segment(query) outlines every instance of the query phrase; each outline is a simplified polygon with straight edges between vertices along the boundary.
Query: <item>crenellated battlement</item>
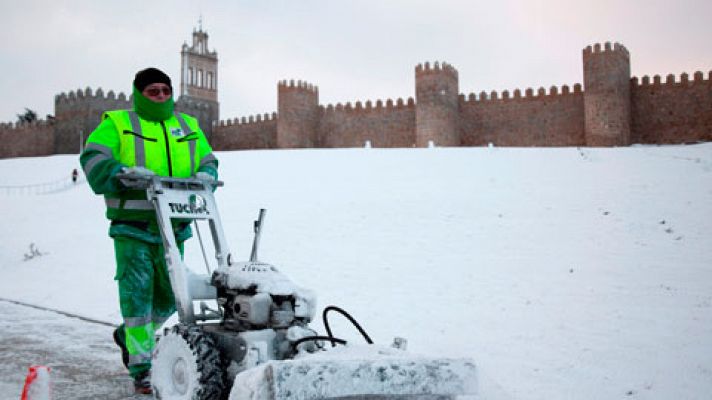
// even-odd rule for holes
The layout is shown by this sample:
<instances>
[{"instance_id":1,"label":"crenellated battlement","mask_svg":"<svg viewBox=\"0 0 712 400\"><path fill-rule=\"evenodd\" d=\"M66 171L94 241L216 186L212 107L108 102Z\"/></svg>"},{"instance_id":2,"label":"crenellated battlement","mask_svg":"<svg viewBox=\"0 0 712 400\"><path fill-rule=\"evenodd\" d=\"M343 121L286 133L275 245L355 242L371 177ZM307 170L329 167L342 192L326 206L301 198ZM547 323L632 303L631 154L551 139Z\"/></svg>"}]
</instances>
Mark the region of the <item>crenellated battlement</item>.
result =
<instances>
[{"instance_id":1,"label":"crenellated battlement","mask_svg":"<svg viewBox=\"0 0 712 400\"><path fill-rule=\"evenodd\" d=\"M55 132L57 125L55 119L49 119L23 123L17 122L0 123L0 139L5 145L0 148L0 158L38 156L55 154Z\"/></svg>"},{"instance_id":2,"label":"crenellated battlement","mask_svg":"<svg viewBox=\"0 0 712 400\"><path fill-rule=\"evenodd\" d=\"M102 88L98 88L94 93L89 86L85 90L79 89L75 91L63 92L55 96L55 104L72 104L79 101L94 100L109 100L128 101L132 100L132 96L127 96L122 92L117 96L113 90L109 90L105 95Z\"/></svg>"},{"instance_id":3,"label":"crenellated battlement","mask_svg":"<svg viewBox=\"0 0 712 400\"><path fill-rule=\"evenodd\" d=\"M584 94L584 123L586 143L593 146L625 146L631 143L630 81L631 77L630 56L627 49L618 43L612 44L608 41L602 46L598 44L588 46L583 50Z\"/></svg>"},{"instance_id":4,"label":"crenellated battlement","mask_svg":"<svg viewBox=\"0 0 712 400\"><path fill-rule=\"evenodd\" d=\"M276 121L277 119L277 112L270 113L258 114L245 117L222 120L215 124L222 127L229 126L244 125L257 124L265 122Z\"/></svg>"},{"instance_id":5,"label":"crenellated battlement","mask_svg":"<svg viewBox=\"0 0 712 400\"><path fill-rule=\"evenodd\" d=\"M418 64L415 68L416 77L420 75L439 74L445 74L450 75L456 79L458 79L458 71L452 66L445 62L441 62L435 61L432 65L428 62Z\"/></svg>"},{"instance_id":6,"label":"crenellated battlement","mask_svg":"<svg viewBox=\"0 0 712 400\"><path fill-rule=\"evenodd\" d=\"M388 99L384 102L383 100L376 100L375 103L369 100L364 102L358 101L354 103L348 102L344 104L338 102L336 105L330 104L326 106L321 106L322 110L327 112L340 111L338 112L344 111L356 113L363 112L363 113L378 112L416 107L414 98L410 97L406 100L399 98L395 100Z\"/></svg>"},{"instance_id":7,"label":"crenellated battlement","mask_svg":"<svg viewBox=\"0 0 712 400\"><path fill-rule=\"evenodd\" d=\"M497 101L535 100L543 98L549 98L561 96L581 95L583 92L581 84L577 83L573 85L573 89L568 85L562 85L560 89L558 86L551 86L548 90L543 87L538 88L535 93L534 88L526 88L523 95L521 89L514 89L511 93L509 90L505 90L500 93L494 90L489 92L482 91L478 94L472 93L459 95L459 100L460 104L466 104L482 102Z\"/></svg>"},{"instance_id":8,"label":"crenellated battlement","mask_svg":"<svg viewBox=\"0 0 712 400\"><path fill-rule=\"evenodd\" d=\"M458 71L446 62L425 63L415 66L415 95L416 100L415 115L416 120L415 145L419 147L426 147L431 143L435 143L440 146L457 146L461 145L459 122L459 104L458 100L459 88Z\"/></svg>"},{"instance_id":9,"label":"crenellated battlement","mask_svg":"<svg viewBox=\"0 0 712 400\"><path fill-rule=\"evenodd\" d=\"M306 148L318 146L318 139L316 133L320 117L318 87L305 81L292 79L278 82L278 106L277 111L280 116L277 120L277 131L276 142L278 147L289 148Z\"/></svg>"},{"instance_id":10,"label":"crenellated battlement","mask_svg":"<svg viewBox=\"0 0 712 400\"><path fill-rule=\"evenodd\" d=\"M306 81L293 79L277 81L277 111L221 120L217 98L217 64L203 63L206 56L215 56L205 47L182 48L198 51L181 73L181 95L176 100L176 109L196 117L215 150L284 148L361 147L368 142L374 147L478 146L492 143L499 146L625 146L634 143L692 143L712 140L712 71L636 77L631 77L630 54L626 47L616 42L595 43L582 49L583 82L574 84L460 93L458 70L446 62L424 62L415 66L415 91L413 97L360 100L324 105L319 104L319 87ZM28 123L0 123L0 140L14 144L0 149L0 157L8 157L76 153L82 140L95 129L104 110L131 108L132 97L124 93L87 87L56 94L54 118Z\"/></svg>"},{"instance_id":11,"label":"crenellated battlement","mask_svg":"<svg viewBox=\"0 0 712 400\"><path fill-rule=\"evenodd\" d=\"M59 154L68 154L78 151L81 139L93 131L100 122L102 113L108 110L130 108L133 97L122 92L117 95L112 89L106 92L101 88L93 89L88 87L84 89L79 89L61 93L55 96L54 109L54 115L57 121L54 131L54 151Z\"/></svg>"},{"instance_id":12,"label":"crenellated battlement","mask_svg":"<svg viewBox=\"0 0 712 400\"><path fill-rule=\"evenodd\" d=\"M46 127L50 126L54 124L54 120L45 120L43 119L30 122L10 122L0 123L0 130L7 131L23 131L34 130L39 128Z\"/></svg>"},{"instance_id":13,"label":"crenellated battlement","mask_svg":"<svg viewBox=\"0 0 712 400\"><path fill-rule=\"evenodd\" d=\"M278 82L278 90L299 90L306 91L318 94L318 87L307 82L306 81L290 79L291 80L283 80Z\"/></svg>"},{"instance_id":14,"label":"crenellated battlement","mask_svg":"<svg viewBox=\"0 0 712 400\"><path fill-rule=\"evenodd\" d=\"M708 71L706 80L703 72L697 70L693 75L692 81L688 73L681 73L678 80L676 75L672 74L666 75L665 83L663 83L660 75L654 75L652 81L648 75L644 75L642 78L634 77L631 78L631 84L635 87L658 86L666 85L671 86L701 83L708 83L712 81L712 71Z\"/></svg>"},{"instance_id":15,"label":"crenellated battlement","mask_svg":"<svg viewBox=\"0 0 712 400\"><path fill-rule=\"evenodd\" d=\"M695 71L691 77L688 73L674 74L668 74L663 77L659 75L630 78L629 85L631 96L632 143L694 143L702 141L712 141L712 109L710 99L712 95L712 70L705 75L702 71Z\"/></svg>"},{"instance_id":16,"label":"crenellated battlement","mask_svg":"<svg viewBox=\"0 0 712 400\"><path fill-rule=\"evenodd\" d=\"M621 44L617 42L611 44L611 42L606 42L602 45L599 43L585 47L583 50L584 57L594 54L619 54L627 58L631 57L626 47Z\"/></svg>"}]
</instances>

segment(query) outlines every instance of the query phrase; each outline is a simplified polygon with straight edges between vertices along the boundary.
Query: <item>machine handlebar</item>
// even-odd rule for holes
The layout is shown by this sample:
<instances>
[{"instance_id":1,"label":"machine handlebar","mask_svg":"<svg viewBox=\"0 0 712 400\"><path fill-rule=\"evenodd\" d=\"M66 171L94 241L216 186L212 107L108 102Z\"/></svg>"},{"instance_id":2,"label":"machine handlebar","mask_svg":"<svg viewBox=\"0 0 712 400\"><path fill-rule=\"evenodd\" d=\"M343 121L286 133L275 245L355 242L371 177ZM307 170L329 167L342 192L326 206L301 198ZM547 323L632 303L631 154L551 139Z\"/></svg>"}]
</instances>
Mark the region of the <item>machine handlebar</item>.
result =
<instances>
[{"instance_id":1,"label":"machine handlebar","mask_svg":"<svg viewBox=\"0 0 712 400\"><path fill-rule=\"evenodd\" d=\"M147 188L157 183L163 185L170 186L176 188L184 187L194 189L196 185L204 186L219 187L224 186L224 182L219 180L206 180L193 177L187 178L165 177L167 176L135 174L122 172L115 175L119 179L134 182L138 188Z\"/></svg>"}]
</instances>

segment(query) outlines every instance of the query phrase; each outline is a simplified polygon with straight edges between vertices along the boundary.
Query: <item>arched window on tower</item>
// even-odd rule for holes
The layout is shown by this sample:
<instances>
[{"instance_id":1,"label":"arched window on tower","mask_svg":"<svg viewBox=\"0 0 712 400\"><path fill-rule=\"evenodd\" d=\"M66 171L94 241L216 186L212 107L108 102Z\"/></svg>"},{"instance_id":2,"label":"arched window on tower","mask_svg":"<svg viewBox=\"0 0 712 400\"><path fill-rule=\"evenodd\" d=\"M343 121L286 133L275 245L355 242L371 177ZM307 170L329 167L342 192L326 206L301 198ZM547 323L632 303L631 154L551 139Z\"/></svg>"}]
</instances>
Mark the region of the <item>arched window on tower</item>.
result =
<instances>
[{"instance_id":1,"label":"arched window on tower","mask_svg":"<svg viewBox=\"0 0 712 400\"><path fill-rule=\"evenodd\" d=\"M214 89L214 83L213 72L209 72L207 73L208 79L208 89Z\"/></svg>"},{"instance_id":2,"label":"arched window on tower","mask_svg":"<svg viewBox=\"0 0 712 400\"><path fill-rule=\"evenodd\" d=\"M188 84L190 85L194 85L195 83L194 71L192 67L189 67L188 70Z\"/></svg>"},{"instance_id":3,"label":"arched window on tower","mask_svg":"<svg viewBox=\"0 0 712 400\"><path fill-rule=\"evenodd\" d=\"M198 79L197 86L202 87L204 87L204 80L203 71L204 70L200 69L198 71Z\"/></svg>"}]
</instances>

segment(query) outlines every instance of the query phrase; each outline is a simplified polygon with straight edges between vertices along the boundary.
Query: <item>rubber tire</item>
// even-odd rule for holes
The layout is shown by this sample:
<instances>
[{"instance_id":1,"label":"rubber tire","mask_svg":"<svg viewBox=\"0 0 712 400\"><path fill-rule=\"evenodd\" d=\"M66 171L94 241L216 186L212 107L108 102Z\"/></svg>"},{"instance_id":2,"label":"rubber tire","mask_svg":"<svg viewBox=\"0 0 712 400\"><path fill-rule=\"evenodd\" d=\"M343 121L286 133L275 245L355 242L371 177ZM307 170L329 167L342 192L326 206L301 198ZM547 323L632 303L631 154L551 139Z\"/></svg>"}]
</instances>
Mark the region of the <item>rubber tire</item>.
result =
<instances>
[{"instance_id":1,"label":"rubber tire","mask_svg":"<svg viewBox=\"0 0 712 400\"><path fill-rule=\"evenodd\" d=\"M226 388L226 373L218 350L212 337L201 330L200 326L188 326L179 324L169 329L159 341L153 355L151 384L155 398L166 400L209 400L226 398L228 394Z\"/></svg>"}]
</instances>

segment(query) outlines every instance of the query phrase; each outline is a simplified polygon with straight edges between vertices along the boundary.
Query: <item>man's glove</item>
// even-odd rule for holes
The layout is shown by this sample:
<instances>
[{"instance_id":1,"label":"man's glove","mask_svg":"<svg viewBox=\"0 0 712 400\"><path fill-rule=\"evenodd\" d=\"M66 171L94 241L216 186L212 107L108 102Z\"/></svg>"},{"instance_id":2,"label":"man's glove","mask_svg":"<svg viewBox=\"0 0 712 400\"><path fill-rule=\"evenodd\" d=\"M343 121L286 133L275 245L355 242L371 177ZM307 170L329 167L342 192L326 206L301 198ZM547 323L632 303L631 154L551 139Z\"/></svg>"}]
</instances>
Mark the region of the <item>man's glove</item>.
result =
<instances>
[{"instance_id":1,"label":"man's glove","mask_svg":"<svg viewBox=\"0 0 712 400\"><path fill-rule=\"evenodd\" d=\"M217 180L209 173L202 171L195 173L195 178L202 180L204 182L211 188L212 192L215 192L218 186L217 185Z\"/></svg>"},{"instance_id":2,"label":"man's glove","mask_svg":"<svg viewBox=\"0 0 712 400\"><path fill-rule=\"evenodd\" d=\"M202 180L209 182L211 182L216 180L212 175L206 172L200 171L202 172L197 172L195 175L196 178Z\"/></svg>"},{"instance_id":3,"label":"man's glove","mask_svg":"<svg viewBox=\"0 0 712 400\"><path fill-rule=\"evenodd\" d=\"M120 182L126 187L130 189L138 189L145 188L146 184L145 180L139 178L154 176L155 174L154 172L146 168L138 166L138 167L123 168L122 171L123 174L132 175L139 179L120 178Z\"/></svg>"}]
</instances>

